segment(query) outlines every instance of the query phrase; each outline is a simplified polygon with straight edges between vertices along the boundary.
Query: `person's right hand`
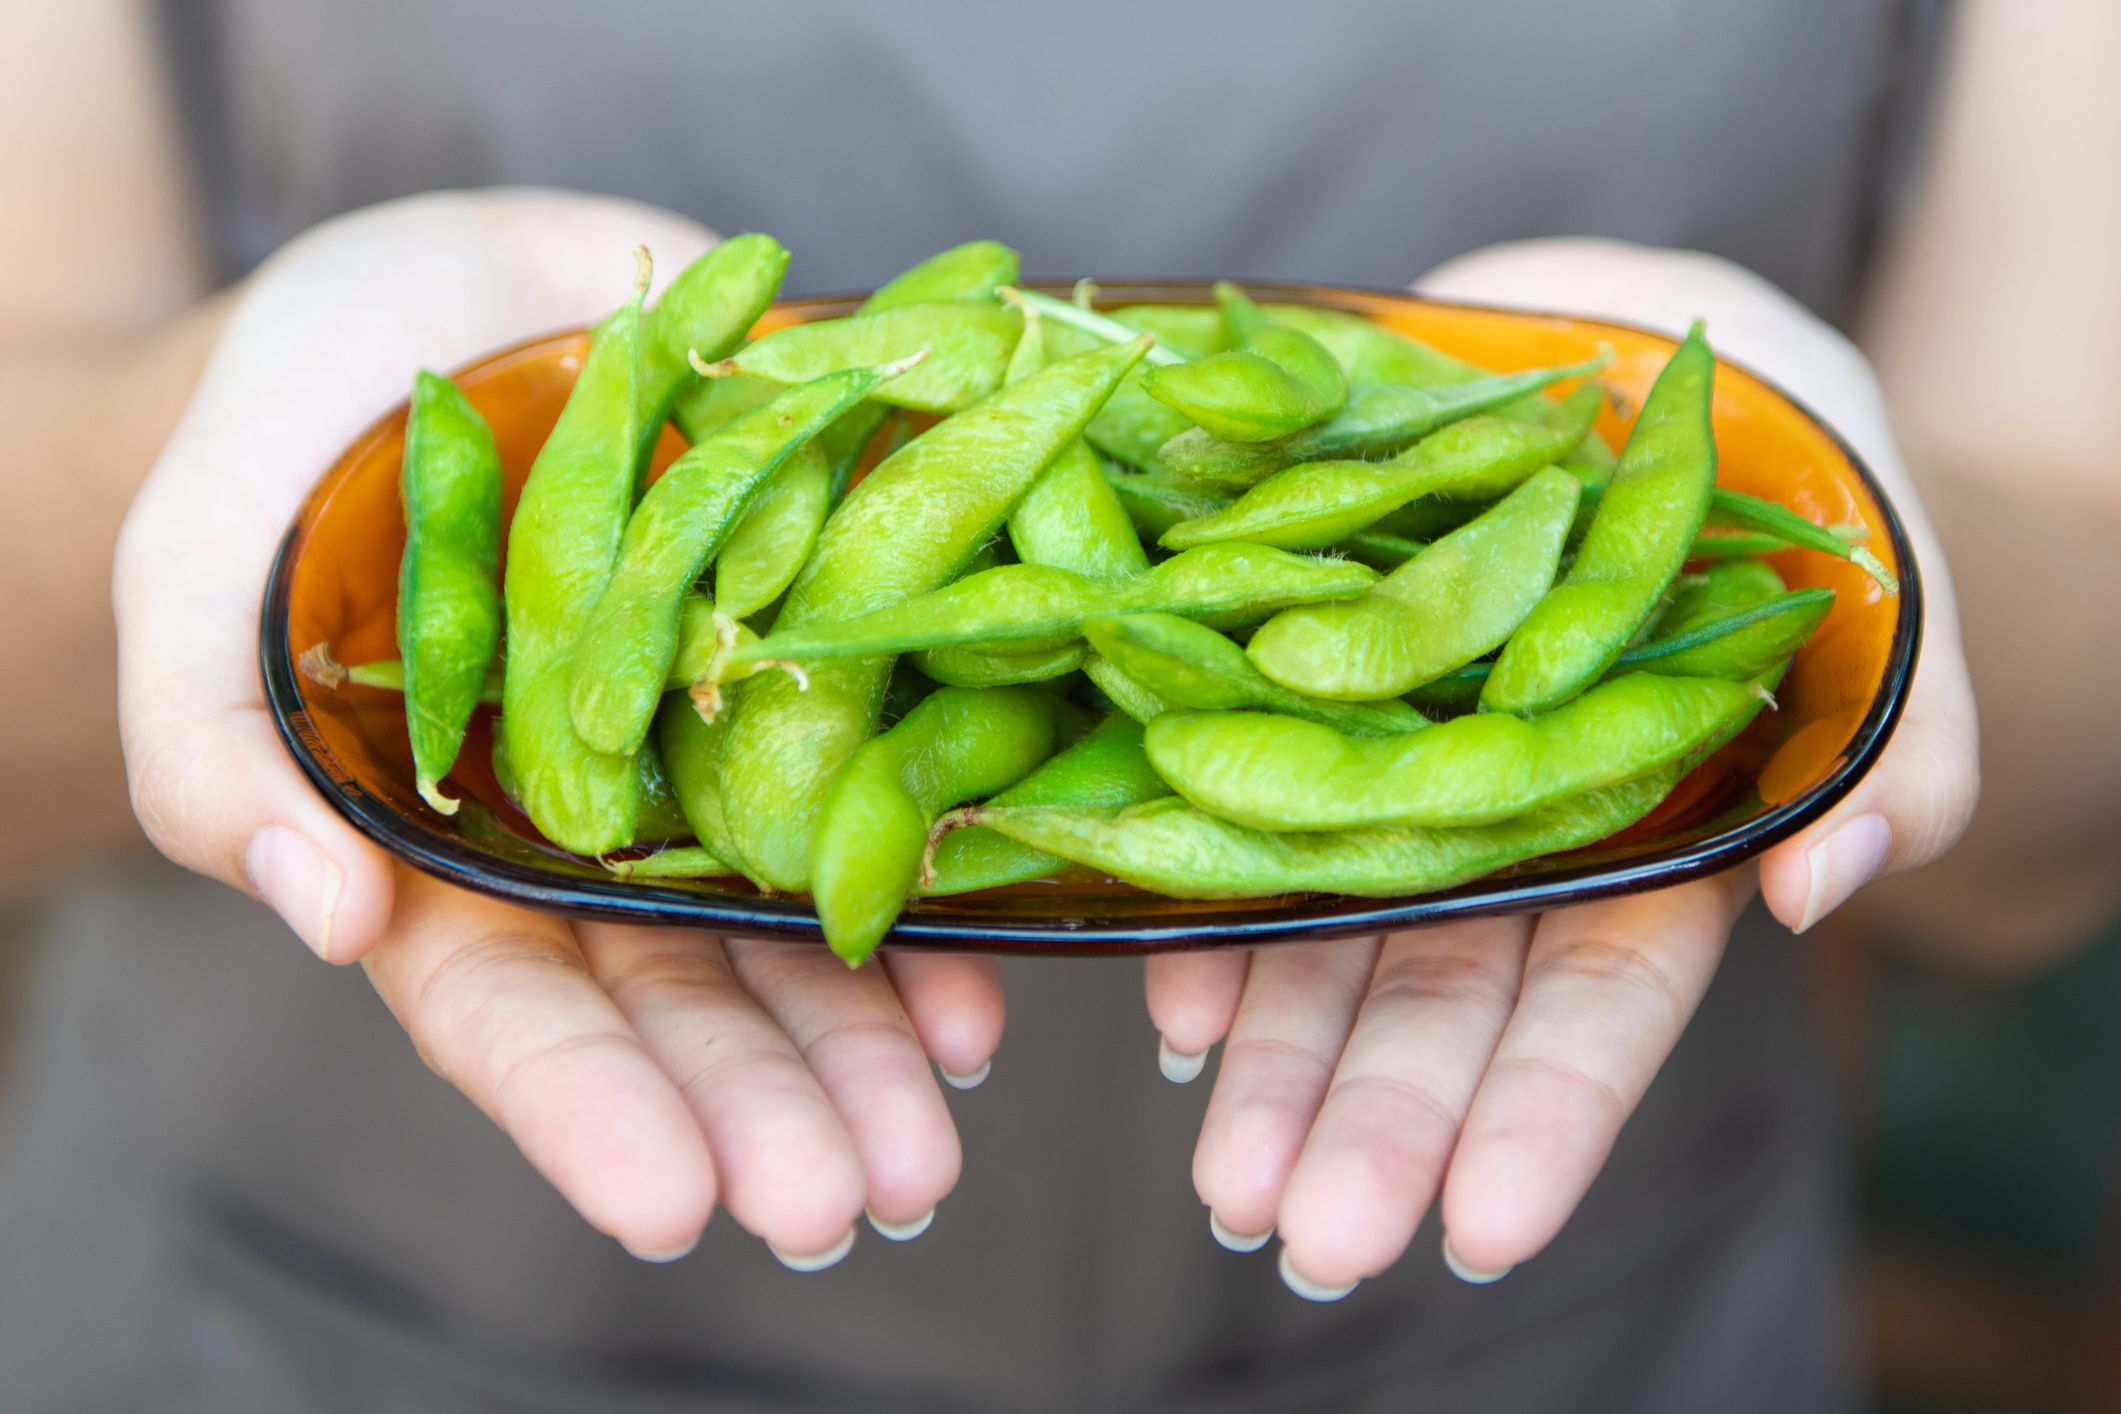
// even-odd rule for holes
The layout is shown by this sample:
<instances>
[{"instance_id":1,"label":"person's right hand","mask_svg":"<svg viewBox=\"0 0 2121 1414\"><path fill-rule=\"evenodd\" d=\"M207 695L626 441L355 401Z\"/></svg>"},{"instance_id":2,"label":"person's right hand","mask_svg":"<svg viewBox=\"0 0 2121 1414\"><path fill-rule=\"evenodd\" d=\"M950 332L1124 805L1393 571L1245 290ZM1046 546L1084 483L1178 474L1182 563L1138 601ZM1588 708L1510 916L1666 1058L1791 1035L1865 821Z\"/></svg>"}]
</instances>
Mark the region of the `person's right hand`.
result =
<instances>
[{"instance_id":1,"label":"person's right hand","mask_svg":"<svg viewBox=\"0 0 2121 1414\"><path fill-rule=\"evenodd\" d=\"M176 862L258 896L328 962L360 962L429 1065L488 1114L589 1222L643 1256L667 1258L690 1248L718 1202L792 1264L838 1252L864 1207L883 1229L919 1226L959 1176L959 1141L927 1061L963 1084L976 1083L1000 1038L1003 999L993 965L973 959L900 955L853 973L824 951L671 931L574 924L457 890L394 865L321 799L285 753L266 712L256 654L262 586L276 546L304 493L346 443L407 392L416 367L446 368L527 335L599 319L626 296L636 245L647 244L667 278L713 239L682 217L630 203L549 191L418 196L338 218L291 243L250 278L187 411L130 511L116 557L113 590L119 629L121 723L133 805L154 844Z\"/></svg>"}]
</instances>

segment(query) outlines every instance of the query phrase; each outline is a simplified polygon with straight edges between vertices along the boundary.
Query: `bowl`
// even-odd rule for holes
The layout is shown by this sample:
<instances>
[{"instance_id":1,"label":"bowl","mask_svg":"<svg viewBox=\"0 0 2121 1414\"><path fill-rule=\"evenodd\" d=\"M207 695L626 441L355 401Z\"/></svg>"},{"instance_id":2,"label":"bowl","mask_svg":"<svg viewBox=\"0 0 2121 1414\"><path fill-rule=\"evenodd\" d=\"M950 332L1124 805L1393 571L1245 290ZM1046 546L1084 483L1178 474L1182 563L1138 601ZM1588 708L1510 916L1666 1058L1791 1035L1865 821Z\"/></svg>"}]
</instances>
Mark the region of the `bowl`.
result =
<instances>
[{"instance_id":1,"label":"bowl","mask_svg":"<svg viewBox=\"0 0 2121 1414\"><path fill-rule=\"evenodd\" d=\"M1389 901L1318 895L1212 902L1169 900L1105 880L1057 880L910 904L887 941L893 945L1028 954L1135 953L1371 933L1482 915L1536 911L1678 883L1739 865L1819 817L1850 790L1882 752L1905 702L1921 630L1921 587L1904 530L1881 488L1842 438L1767 379L1726 361L1718 369L1713 411L1722 485L1779 500L1820 523L1861 523L1902 590L1893 598L1846 561L1794 552L1774 561L1792 587L1831 586L1837 607L1795 661L1771 713L1689 775L1652 816L1597 846L1538 859L1452 890ZM309 494L279 549L265 592L260 645L267 699L286 746L312 781L358 829L407 864L459 885L520 904L579 917L704 928L739 935L823 942L814 911L802 897L764 896L739 881L626 882L545 842L497 788L487 764L492 722L476 716L454 777L466 800L453 818L436 813L417 796L399 700L377 689L319 687L297 669L301 653L323 642L345 663L396 656L393 616L403 529L397 489L407 408L400 403L348 446ZM1623 323L1433 301L1398 293L1329 286L1253 284L1256 298L1352 311L1496 371L1582 360L1609 343L1617 354L1603 378L1616 395L1599 428L1618 445L1675 341ZM506 476L507 511L569 391L587 346L586 330L537 337L469 363L453 376L494 428ZM1207 282L1103 282L1105 304L1213 302ZM761 327L846 315L860 296L826 296L780 302ZM668 429L654 455L658 470L683 449Z\"/></svg>"}]
</instances>

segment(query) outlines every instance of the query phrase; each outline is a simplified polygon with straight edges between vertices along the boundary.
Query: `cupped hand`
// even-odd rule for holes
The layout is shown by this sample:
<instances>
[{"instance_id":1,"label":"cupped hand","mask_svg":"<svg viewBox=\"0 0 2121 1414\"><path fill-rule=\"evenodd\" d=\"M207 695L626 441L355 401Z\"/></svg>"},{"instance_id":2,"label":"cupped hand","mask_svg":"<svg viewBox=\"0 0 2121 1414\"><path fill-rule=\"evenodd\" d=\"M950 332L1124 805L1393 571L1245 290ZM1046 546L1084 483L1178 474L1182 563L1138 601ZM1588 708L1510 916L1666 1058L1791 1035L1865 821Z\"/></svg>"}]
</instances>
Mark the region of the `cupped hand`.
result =
<instances>
[{"instance_id":1,"label":"cupped hand","mask_svg":"<svg viewBox=\"0 0 2121 1414\"><path fill-rule=\"evenodd\" d=\"M1194 1159L1194 1183L1221 1241L1244 1249L1280 1234L1282 1273L1301 1295L1331 1300L1399 1260L1429 1208L1440 1201L1447 1262L1466 1280L1490 1280L1543 1250L1574 1211L1711 981L1731 927L1758 887L1775 918L1801 933L1876 878L1934 860L1963 832L1978 794L1975 715L1947 566L1893 441L1874 376L1854 346L1765 281L1713 256L1570 239L1499 246L1448 262L1417 285L1423 294L1605 316L1677 331L1705 316L1718 350L1765 373L1808 403L1851 441L1886 487L1910 532L1922 576L1927 626L1909 699L1896 733L1869 775L1830 812L1748 869L1679 887L1530 917L1492 919L1370 939L1151 960L1147 1001L1173 1078L1190 1079L1213 1044L1227 1042Z\"/></svg>"},{"instance_id":2,"label":"cupped hand","mask_svg":"<svg viewBox=\"0 0 2121 1414\"><path fill-rule=\"evenodd\" d=\"M906 1236L956 1183L959 1142L928 1062L972 1084L999 1042L1003 1004L994 968L974 959L887 956L883 967L852 974L823 951L565 921L462 892L398 867L340 818L294 767L272 729L256 659L262 586L277 543L311 483L371 420L405 396L416 367L450 368L498 345L601 317L626 296L636 245L647 245L667 277L714 239L691 221L634 203L553 192L509 191L413 197L337 219L292 242L248 280L192 401L128 515L115 563L122 731L134 806L155 845L177 862L258 896L325 959L360 963L423 1057L493 1119L589 1222L643 1256L671 1257L691 1246L718 1203L795 1265L818 1265L842 1250L864 1208L884 1232Z\"/></svg>"}]
</instances>

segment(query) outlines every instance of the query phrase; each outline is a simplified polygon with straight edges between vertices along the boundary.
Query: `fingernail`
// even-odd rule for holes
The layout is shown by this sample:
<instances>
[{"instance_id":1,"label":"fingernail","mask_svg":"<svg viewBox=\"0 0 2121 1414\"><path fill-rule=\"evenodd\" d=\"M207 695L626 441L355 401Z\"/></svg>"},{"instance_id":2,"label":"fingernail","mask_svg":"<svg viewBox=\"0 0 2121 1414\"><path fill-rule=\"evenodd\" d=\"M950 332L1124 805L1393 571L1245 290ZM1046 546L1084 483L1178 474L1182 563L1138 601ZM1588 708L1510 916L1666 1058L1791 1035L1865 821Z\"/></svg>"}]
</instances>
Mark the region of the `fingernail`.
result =
<instances>
[{"instance_id":1,"label":"fingernail","mask_svg":"<svg viewBox=\"0 0 2121 1414\"><path fill-rule=\"evenodd\" d=\"M290 828L274 825L256 832L245 853L245 871L257 893L320 958L330 961L333 918L343 884L343 874L335 864L305 837Z\"/></svg>"},{"instance_id":2,"label":"fingernail","mask_svg":"<svg viewBox=\"0 0 2121 1414\"><path fill-rule=\"evenodd\" d=\"M970 1072L956 1073L944 1067L937 1066L942 1078L953 1087L960 1090L969 1090L977 1087L987 1079L993 1067L991 1058Z\"/></svg>"},{"instance_id":3,"label":"fingernail","mask_svg":"<svg viewBox=\"0 0 2121 1414\"><path fill-rule=\"evenodd\" d=\"M1211 1209L1208 1214L1211 1233L1218 1244L1230 1251L1238 1253L1249 1253L1257 1251L1270 1240L1274 1232L1273 1226L1255 1235L1241 1234L1225 1226Z\"/></svg>"},{"instance_id":4,"label":"fingernail","mask_svg":"<svg viewBox=\"0 0 2121 1414\"><path fill-rule=\"evenodd\" d=\"M688 1255L697 1248L699 1240L698 1236L677 1248L665 1251L658 1251L640 1248L622 1241L621 1245L630 1255L641 1261L654 1264L665 1264L674 1262Z\"/></svg>"},{"instance_id":5,"label":"fingernail","mask_svg":"<svg viewBox=\"0 0 2121 1414\"><path fill-rule=\"evenodd\" d=\"M850 1227L839 1241L823 1251L813 1254L791 1254L768 1241L768 1247L776 1259L791 1270L801 1273L811 1273L834 1266L848 1254L855 1242L855 1229Z\"/></svg>"},{"instance_id":6,"label":"fingernail","mask_svg":"<svg viewBox=\"0 0 2121 1414\"><path fill-rule=\"evenodd\" d=\"M1868 813L1848 821L1806 853L1810 882L1804 912L1793 931L1801 934L1848 901L1856 892L1876 878L1885 867L1892 843L1891 825L1880 814Z\"/></svg>"},{"instance_id":7,"label":"fingernail","mask_svg":"<svg viewBox=\"0 0 2121 1414\"><path fill-rule=\"evenodd\" d=\"M934 1220L936 1209L932 1208L908 1223L893 1223L883 1220L872 1210L866 1210L868 1220L873 1229L882 1237L895 1242L910 1241L926 1232Z\"/></svg>"},{"instance_id":8,"label":"fingernail","mask_svg":"<svg viewBox=\"0 0 2121 1414\"><path fill-rule=\"evenodd\" d=\"M1506 1266L1496 1270L1486 1270L1467 1265L1455 1253L1446 1234L1442 1242L1442 1255L1447 1268L1458 1278L1467 1283L1477 1285L1491 1284L1508 1275L1514 1267Z\"/></svg>"},{"instance_id":9,"label":"fingernail","mask_svg":"<svg viewBox=\"0 0 2121 1414\"><path fill-rule=\"evenodd\" d=\"M1344 1298L1355 1289L1359 1282L1353 1282L1337 1287L1323 1286L1313 1282L1297 1271L1291 1261L1288 1251L1285 1245L1280 1254L1278 1264L1281 1277L1292 1292L1307 1300L1320 1303L1336 1302Z\"/></svg>"},{"instance_id":10,"label":"fingernail","mask_svg":"<svg viewBox=\"0 0 2121 1414\"><path fill-rule=\"evenodd\" d=\"M1186 1084L1197 1078L1203 1070L1207 1054L1206 1050L1190 1053L1177 1051L1166 1038L1160 1037L1158 1059L1159 1068L1166 1079L1175 1084Z\"/></svg>"}]
</instances>

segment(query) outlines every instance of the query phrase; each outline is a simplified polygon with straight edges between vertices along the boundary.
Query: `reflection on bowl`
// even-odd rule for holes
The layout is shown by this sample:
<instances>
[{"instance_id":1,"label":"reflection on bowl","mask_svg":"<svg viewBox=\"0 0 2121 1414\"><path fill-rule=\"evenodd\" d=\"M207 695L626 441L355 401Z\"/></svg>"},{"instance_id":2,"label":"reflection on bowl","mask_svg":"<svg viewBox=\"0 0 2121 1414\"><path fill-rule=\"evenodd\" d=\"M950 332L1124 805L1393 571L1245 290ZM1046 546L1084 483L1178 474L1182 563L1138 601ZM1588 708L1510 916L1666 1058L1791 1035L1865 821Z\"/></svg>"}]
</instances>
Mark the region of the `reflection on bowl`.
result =
<instances>
[{"instance_id":1,"label":"reflection on bowl","mask_svg":"<svg viewBox=\"0 0 2121 1414\"><path fill-rule=\"evenodd\" d=\"M1772 712L1702 766L1647 820L1593 848L1540 859L1446 892L1388 901L1312 896L1214 903L1165 899L1102 880L1065 879L909 905L890 942L1001 953L1137 952L1372 932L1483 914L1529 911L1683 881L1737 865L1817 817L1849 790L1882 750L1905 699L1920 634L1921 591L1903 528L1872 477L1838 436L1769 382L1727 363L1718 368L1714 412L1722 484L1783 502L1817 522L1866 525L1872 549L1902 580L1894 599L1852 564L1815 554L1787 553L1774 562L1793 588L1824 585L1837 591L1836 609L1795 661ZM547 844L497 788L488 766L491 722L476 718L453 777L466 802L454 818L431 811L416 794L399 698L377 689L320 687L297 671L298 655L322 642L348 663L393 656L397 567L404 536L397 489L406 412L401 403L355 440L314 488L284 540L266 589L260 649L269 700L286 744L312 779L359 829L408 863L468 888L567 914L822 941L806 900L763 896L736 881L651 885L620 880ZM1602 379L1617 395L1600 428L1617 445L1675 341L1629 325L1426 301L1402 294L1331 287L1254 285L1256 298L1349 309L1496 371L1582 360L1609 343L1618 355ZM455 378L494 428L507 478L506 511L566 398L587 345L583 331L530 340L469 364ZM1105 303L1211 303L1206 283L1107 282L1099 287ZM768 314L765 327L850 313L858 297L787 300ZM683 448L669 430L656 451L658 469Z\"/></svg>"}]
</instances>

